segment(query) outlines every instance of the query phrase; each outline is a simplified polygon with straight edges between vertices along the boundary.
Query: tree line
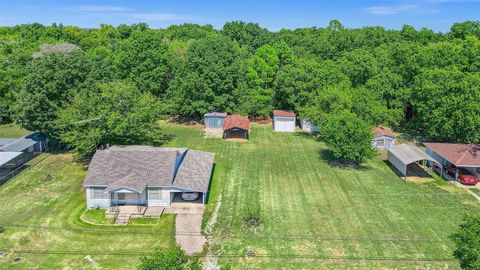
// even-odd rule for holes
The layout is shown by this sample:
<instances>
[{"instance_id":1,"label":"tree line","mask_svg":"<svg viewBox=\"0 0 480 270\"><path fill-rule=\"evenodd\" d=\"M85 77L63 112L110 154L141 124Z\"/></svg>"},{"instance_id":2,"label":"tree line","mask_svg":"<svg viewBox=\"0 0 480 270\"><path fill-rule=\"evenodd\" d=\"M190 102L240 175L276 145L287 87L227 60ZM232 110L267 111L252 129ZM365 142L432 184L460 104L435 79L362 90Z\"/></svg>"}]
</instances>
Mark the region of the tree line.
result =
<instances>
[{"instance_id":1,"label":"tree line","mask_svg":"<svg viewBox=\"0 0 480 270\"><path fill-rule=\"evenodd\" d=\"M325 130L321 134L328 142L342 141L332 134L339 126L366 131L348 135L366 142L365 134L374 125L389 125L430 140L454 142L480 142L480 21L456 22L447 33L438 33L426 28L418 30L406 24L401 30L388 30L381 27L345 28L340 22L333 20L324 28L313 27L271 32L255 23L229 22L218 30L209 25L182 24L162 29L151 29L144 23L117 26L103 25L96 29L83 29L73 26L31 24L0 28L0 122L16 122L27 128L67 142L84 155L92 150L92 145L107 142L160 144L163 138L154 125L157 118L170 116L199 117L210 111L223 111L261 118L269 117L273 109L293 110ZM370 156L364 151L359 149L359 156ZM363 160L352 155L351 159Z\"/></svg>"}]
</instances>

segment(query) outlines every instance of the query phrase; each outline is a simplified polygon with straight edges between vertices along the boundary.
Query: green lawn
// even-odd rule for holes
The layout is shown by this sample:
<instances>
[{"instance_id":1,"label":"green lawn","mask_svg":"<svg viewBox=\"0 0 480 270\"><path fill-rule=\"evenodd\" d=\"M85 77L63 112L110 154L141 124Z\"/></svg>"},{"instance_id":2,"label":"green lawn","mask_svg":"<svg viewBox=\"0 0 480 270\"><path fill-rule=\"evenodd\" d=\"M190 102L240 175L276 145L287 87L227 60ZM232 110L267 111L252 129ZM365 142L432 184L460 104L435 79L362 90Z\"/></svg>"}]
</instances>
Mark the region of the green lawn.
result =
<instances>
[{"instance_id":1,"label":"green lawn","mask_svg":"<svg viewBox=\"0 0 480 270\"><path fill-rule=\"evenodd\" d=\"M217 152L214 188L214 196L210 196L206 219L210 216L214 206L215 194L221 194L222 201L214 233L215 237L214 252L220 255L219 260L220 264L231 264L234 269L379 269L426 269L455 269L459 267L452 255L453 246L448 237L457 227L464 213L480 213L479 202L465 191L438 180L422 183L405 183L379 158L372 160L362 170L348 170L330 166L328 162L328 151L324 145L308 136L272 132L270 126L261 126L253 124L250 143L225 142L219 139L204 139L200 128L169 125L167 130L177 136L170 144ZM243 220L246 211L260 206L263 223L262 227L255 231L244 227ZM256 257L247 259L245 255L249 249L255 251Z\"/></svg>"},{"instance_id":2,"label":"green lawn","mask_svg":"<svg viewBox=\"0 0 480 270\"><path fill-rule=\"evenodd\" d=\"M20 137L26 135L30 133L28 130L22 128L18 125L14 124L3 124L5 125L0 125L0 138L15 138Z\"/></svg>"},{"instance_id":3,"label":"green lawn","mask_svg":"<svg viewBox=\"0 0 480 270\"><path fill-rule=\"evenodd\" d=\"M4 231L0 236L0 251L7 252L7 256L0 259L0 269L98 269L90 262L83 258L89 254L101 269L135 269L139 262L140 255L157 247L168 246L174 243L174 215L165 215L157 222L153 224L131 225L120 227L109 224L100 211L91 211L85 212L85 197L81 186L86 173L84 168L72 162L71 154L59 154L51 155L29 170L23 173L0 187L0 224L7 224ZM50 174L54 177L48 181L43 180L46 174ZM16 256L22 257L19 262L13 262ZM102 225L93 225L88 223L96 223Z\"/></svg>"},{"instance_id":4,"label":"green lawn","mask_svg":"<svg viewBox=\"0 0 480 270\"><path fill-rule=\"evenodd\" d=\"M216 152L215 170L204 221L205 226L214 215L215 203L221 196L220 208L212 233L214 243L211 248L222 266L229 264L235 269L458 269L458 264L451 255L453 247L448 237L456 228L464 213L480 214L479 202L463 190L437 180L421 183L406 183L399 179L380 157L370 161L362 170L347 170L330 166L328 162L328 152L324 145L307 136L297 134L273 133L270 126L253 125L249 142L225 142L220 139L204 138L202 128L167 124L163 128L174 137L168 146L179 146ZM158 219L137 219L125 228L112 226L95 211L85 212L84 195L81 186L86 170L73 162L69 153L50 156L31 169L0 187L0 223L19 226L8 226L0 236L0 251L17 252L0 259L0 269L92 269L96 268L83 257L90 254L101 269L134 269L138 262L140 253L173 243L174 215L165 215ZM244 227L243 218L248 209L261 208L262 226L255 231ZM248 249L255 251L256 257L246 259ZM52 174L53 180L43 181L45 174ZM23 257L19 263L13 261L16 256Z\"/></svg>"}]
</instances>

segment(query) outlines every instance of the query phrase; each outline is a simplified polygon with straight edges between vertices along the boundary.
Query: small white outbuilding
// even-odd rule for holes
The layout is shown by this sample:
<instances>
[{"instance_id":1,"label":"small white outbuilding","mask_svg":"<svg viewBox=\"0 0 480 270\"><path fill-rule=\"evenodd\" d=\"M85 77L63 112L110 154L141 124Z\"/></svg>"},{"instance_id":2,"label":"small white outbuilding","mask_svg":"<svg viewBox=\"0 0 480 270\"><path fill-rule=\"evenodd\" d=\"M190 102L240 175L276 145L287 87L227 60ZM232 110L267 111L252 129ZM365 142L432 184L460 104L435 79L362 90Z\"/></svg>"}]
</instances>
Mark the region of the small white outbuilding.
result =
<instances>
[{"instance_id":1,"label":"small white outbuilding","mask_svg":"<svg viewBox=\"0 0 480 270\"><path fill-rule=\"evenodd\" d=\"M274 110L273 113L273 125L274 131L281 132L295 132L296 122L296 115L294 112L288 111L278 110Z\"/></svg>"},{"instance_id":2,"label":"small white outbuilding","mask_svg":"<svg viewBox=\"0 0 480 270\"><path fill-rule=\"evenodd\" d=\"M303 132L310 133L316 133L318 132L318 128L314 125L307 119L303 118L305 119L300 120L300 124L303 131Z\"/></svg>"},{"instance_id":3,"label":"small white outbuilding","mask_svg":"<svg viewBox=\"0 0 480 270\"><path fill-rule=\"evenodd\" d=\"M374 137L372 141L372 146L377 149L380 150L388 150L392 148L395 144L396 142L397 134L395 133L389 128L381 126L378 126L373 129L373 133Z\"/></svg>"}]
</instances>

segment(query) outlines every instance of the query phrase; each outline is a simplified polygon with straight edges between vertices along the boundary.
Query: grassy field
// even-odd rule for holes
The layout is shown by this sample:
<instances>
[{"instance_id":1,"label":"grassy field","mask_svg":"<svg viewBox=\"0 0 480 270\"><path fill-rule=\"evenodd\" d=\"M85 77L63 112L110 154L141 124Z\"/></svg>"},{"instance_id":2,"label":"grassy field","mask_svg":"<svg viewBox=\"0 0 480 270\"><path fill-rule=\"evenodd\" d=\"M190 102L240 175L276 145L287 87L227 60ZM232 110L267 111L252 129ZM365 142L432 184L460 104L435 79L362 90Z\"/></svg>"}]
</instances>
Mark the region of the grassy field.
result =
<instances>
[{"instance_id":1,"label":"grassy field","mask_svg":"<svg viewBox=\"0 0 480 270\"><path fill-rule=\"evenodd\" d=\"M465 191L438 180L421 183L405 183L393 172L381 158L375 158L359 170L342 169L330 165L328 149L307 135L273 133L270 126L253 126L249 142L225 142L219 139L204 139L200 128L171 126L167 130L177 136L170 144L217 152L214 192L207 210L207 219L213 210L216 194L221 194L221 205L214 231L214 253L219 255L219 262L223 265L230 264L235 269L391 269L455 269L459 267L452 255L453 246L448 237L456 228L465 213L480 213L480 203ZM248 210L260 207L263 224L258 230L245 229L243 218ZM256 258L246 258L247 250L254 250Z\"/></svg>"},{"instance_id":2,"label":"grassy field","mask_svg":"<svg viewBox=\"0 0 480 270\"><path fill-rule=\"evenodd\" d=\"M53 155L47 154L47 158L28 171L21 174L0 187L0 224L4 225L5 231L0 234L0 252L7 252L7 256L0 259L0 269L135 269L138 264L141 254L152 250L156 247L164 247L174 244L174 215L165 215L153 224L129 225L125 227L119 227L108 225L109 221L104 218L103 212L95 211L85 212L85 197L81 187L86 172L84 168L74 163L70 154L59 154ZM84 258L88 254L97 263L98 267ZM49 173L53 179L46 181L45 177ZM21 257L20 261L14 262L15 257ZM88 223L96 223L101 225L93 225Z\"/></svg>"},{"instance_id":3,"label":"grassy field","mask_svg":"<svg viewBox=\"0 0 480 270\"><path fill-rule=\"evenodd\" d=\"M194 149L212 151L216 153L214 178L204 219L206 225L214 215L215 203L220 205L217 221L213 227L211 249L221 265L230 265L235 269L458 269L458 264L451 255L453 247L448 237L458 224L465 213L480 214L479 202L463 190L437 180L420 183L407 183L399 179L381 158L375 158L359 170L342 169L330 165L328 149L307 135L273 133L270 126L253 125L250 142L225 142L220 139L204 138L202 128L167 124L163 129L174 136L167 146L180 146ZM4 232L0 234L0 251L18 251L0 259L0 269L85 269L96 268L83 257L90 254L101 269L135 269L140 253L173 243L174 216L165 215L158 221L139 219L129 226L120 228L112 226L95 211L85 213L85 201L81 186L86 170L73 162L69 153L50 156L33 168L0 187L0 223L19 226L6 226ZM245 228L243 219L248 209L261 208L262 226L255 230ZM246 258L247 250L253 250L256 257ZM45 174L52 174L53 180L44 181ZM85 220L102 225L92 225L81 220L82 213ZM16 256L23 257L19 262L13 262Z\"/></svg>"},{"instance_id":4,"label":"grassy field","mask_svg":"<svg viewBox=\"0 0 480 270\"><path fill-rule=\"evenodd\" d=\"M23 136L29 134L29 131L20 127L19 125L13 124L7 124L3 125L0 125L0 138L15 138Z\"/></svg>"}]
</instances>

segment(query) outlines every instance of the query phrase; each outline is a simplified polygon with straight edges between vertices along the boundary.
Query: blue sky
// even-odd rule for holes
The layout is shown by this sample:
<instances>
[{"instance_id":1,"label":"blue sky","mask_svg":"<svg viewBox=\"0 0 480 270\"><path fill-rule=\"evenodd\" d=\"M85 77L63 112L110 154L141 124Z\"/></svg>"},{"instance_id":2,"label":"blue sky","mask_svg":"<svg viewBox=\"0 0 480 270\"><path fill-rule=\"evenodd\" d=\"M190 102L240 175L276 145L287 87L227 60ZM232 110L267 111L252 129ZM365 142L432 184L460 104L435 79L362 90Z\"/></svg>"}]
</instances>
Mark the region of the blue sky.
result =
<instances>
[{"instance_id":1,"label":"blue sky","mask_svg":"<svg viewBox=\"0 0 480 270\"><path fill-rule=\"evenodd\" d=\"M188 22L202 24L211 24L218 29L227 21L238 20L257 22L262 26L274 31L284 28L293 28L314 26L325 27L331 19L338 19L347 27L355 27L379 25L392 29L399 29L404 24L410 24L417 28L426 27L443 32L448 31L452 23L467 20L480 20L480 0L367 0L363 1L357 0L316 1L310 0L180 0L173 1L165 0L118 0L114 1L100 0L95 1L39 0L22 1L18 0L0 0L0 25L12 25L37 22L48 25L54 22L66 25L74 25L87 28L97 27L101 23L116 25L123 23L130 24L138 22L145 22L155 28L163 28L170 25Z\"/></svg>"}]
</instances>

